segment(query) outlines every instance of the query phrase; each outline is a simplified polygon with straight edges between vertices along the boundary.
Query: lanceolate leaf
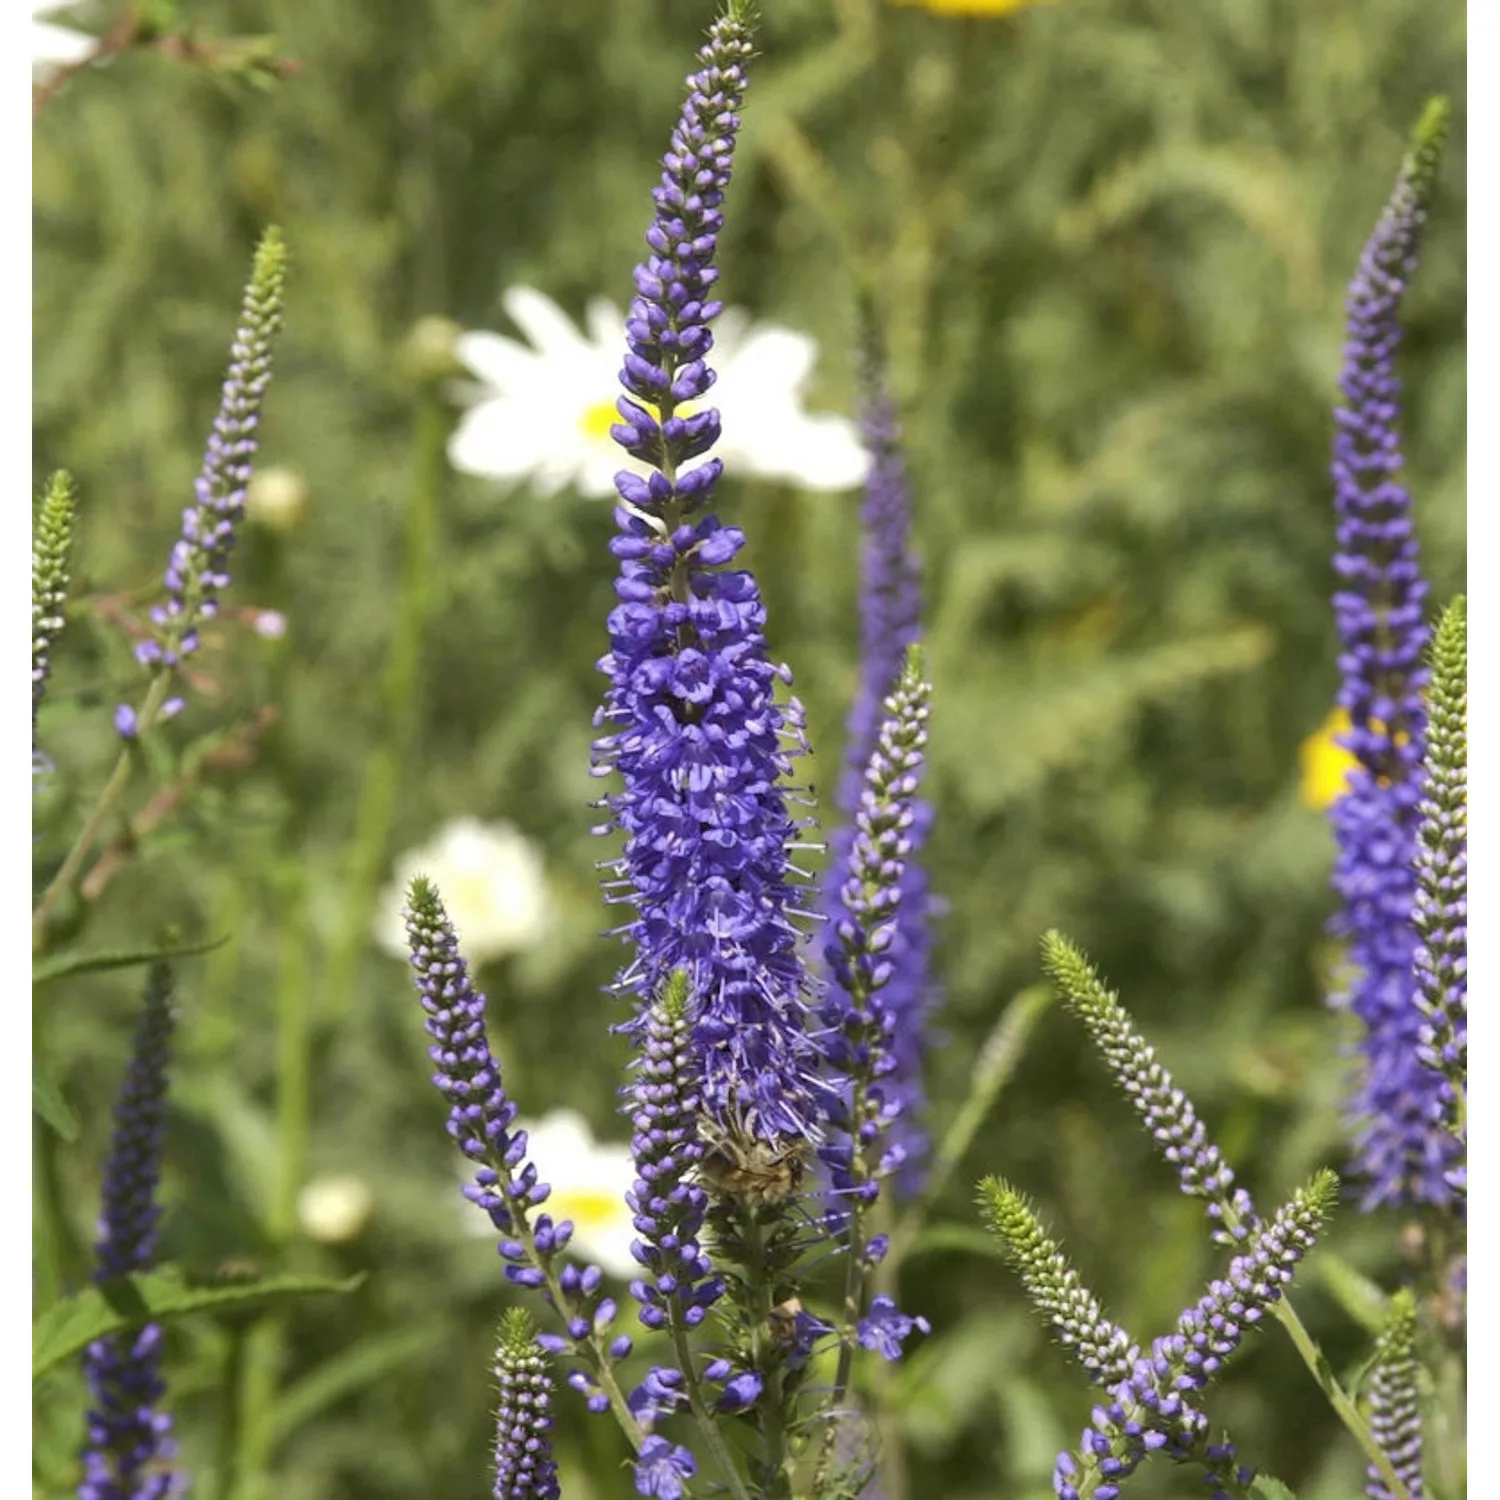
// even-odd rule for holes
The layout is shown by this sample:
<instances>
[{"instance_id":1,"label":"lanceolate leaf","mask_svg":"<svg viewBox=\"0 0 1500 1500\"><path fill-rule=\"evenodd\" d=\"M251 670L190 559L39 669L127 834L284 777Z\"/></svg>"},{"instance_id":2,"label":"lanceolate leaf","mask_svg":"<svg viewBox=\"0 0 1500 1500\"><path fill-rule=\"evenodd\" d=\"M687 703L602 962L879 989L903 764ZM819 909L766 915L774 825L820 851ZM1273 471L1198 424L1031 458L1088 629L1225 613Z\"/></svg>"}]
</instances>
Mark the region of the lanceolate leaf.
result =
<instances>
[{"instance_id":1,"label":"lanceolate leaf","mask_svg":"<svg viewBox=\"0 0 1500 1500\"><path fill-rule=\"evenodd\" d=\"M362 1276L341 1280L305 1275L280 1275L244 1281L191 1281L177 1268L164 1268L153 1272L119 1277L106 1284L93 1286L52 1306L38 1318L33 1327L33 1381L58 1364L80 1353L91 1341L156 1321L164 1321L187 1314L231 1308L239 1311L281 1303L303 1296L350 1292L362 1282Z\"/></svg>"},{"instance_id":2,"label":"lanceolate leaf","mask_svg":"<svg viewBox=\"0 0 1500 1500\"><path fill-rule=\"evenodd\" d=\"M56 1081L33 1066L32 1095L33 1111L66 1142L75 1142L79 1133L79 1123Z\"/></svg>"},{"instance_id":3,"label":"lanceolate leaf","mask_svg":"<svg viewBox=\"0 0 1500 1500\"><path fill-rule=\"evenodd\" d=\"M112 950L89 954L77 953L63 953L34 964L32 972L32 986L38 987L69 975L144 965L157 961L197 955L211 951L229 941L229 933L216 938L186 945L134 950Z\"/></svg>"}]
</instances>

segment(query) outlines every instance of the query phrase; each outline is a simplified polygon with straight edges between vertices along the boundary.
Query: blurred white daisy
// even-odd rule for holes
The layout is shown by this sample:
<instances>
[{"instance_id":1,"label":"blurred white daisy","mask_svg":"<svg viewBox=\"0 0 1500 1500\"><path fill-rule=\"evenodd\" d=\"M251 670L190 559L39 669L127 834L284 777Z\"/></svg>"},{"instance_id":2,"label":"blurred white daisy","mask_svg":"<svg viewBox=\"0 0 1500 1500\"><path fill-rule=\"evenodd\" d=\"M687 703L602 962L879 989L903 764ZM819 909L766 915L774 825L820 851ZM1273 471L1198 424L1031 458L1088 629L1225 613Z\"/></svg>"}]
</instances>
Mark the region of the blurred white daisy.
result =
<instances>
[{"instance_id":1,"label":"blurred white daisy","mask_svg":"<svg viewBox=\"0 0 1500 1500\"><path fill-rule=\"evenodd\" d=\"M374 1195L368 1183L359 1175L345 1173L314 1177L299 1192L296 1205L299 1222L305 1234L315 1242L338 1244L355 1239L364 1230L374 1207Z\"/></svg>"},{"instance_id":2,"label":"blurred white daisy","mask_svg":"<svg viewBox=\"0 0 1500 1500\"><path fill-rule=\"evenodd\" d=\"M39 18L74 8L64 0L31 0L31 57L33 78L43 78L57 67L70 65L84 60L98 43L96 37Z\"/></svg>"},{"instance_id":3,"label":"blurred white daisy","mask_svg":"<svg viewBox=\"0 0 1500 1500\"><path fill-rule=\"evenodd\" d=\"M309 485L300 472L290 466L271 465L254 471L246 493L245 510L247 519L272 531L285 533L295 530L305 518L310 498Z\"/></svg>"},{"instance_id":4,"label":"blurred white daisy","mask_svg":"<svg viewBox=\"0 0 1500 1500\"><path fill-rule=\"evenodd\" d=\"M624 1144L596 1142L585 1119L573 1110L559 1109L534 1122L518 1120L515 1128L528 1131L528 1159L536 1165L540 1180L549 1184L552 1191L542 1209L556 1221L571 1220L575 1229L568 1248L578 1259L599 1264L602 1269L619 1279L631 1279L642 1273L630 1252L631 1242L638 1237L625 1196L636 1178L630 1151ZM494 1235L489 1219L466 1204L464 1222L470 1234Z\"/></svg>"},{"instance_id":5,"label":"blurred white daisy","mask_svg":"<svg viewBox=\"0 0 1500 1500\"><path fill-rule=\"evenodd\" d=\"M624 315L606 299L592 299L586 311L586 336L550 299L534 289L517 286L503 294L503 306L530 344L485 331L464 332L456 342L457 356L482 380L449 443L449 461L461 471L506 481L528 480L538 493L549 494L570 485L589 497L614 495L613 475L623 468L645 473L645 466L625 454L609 436L621 388L618 377L625 348ZM803 407L804 389L818 354L815 342L805 334L769 324L753 326L746 312L728 308L714 324L715 344L710 360L719 376L704 403L721 411L723 435L715 450L730 472L784 480L813 490L843 490L861 483L869 462L854 423L841 415L809 413Z\"/></svg>"},{"instance_id":6,"label":"blurred white daisy","mask_svg":"<svg viewBox=\"0 0 1500 1500\"><path fill-rule=\"evenodd\" d=\"M425 875L436 886L466 958L475 964L533 947L542 939L551 924L552 904L539 849L508 821L484 824L470 817L449 822L427 845L406 852L396 861L392 880L381 896L376 921L376 937L383 948L397 956L406 956L407 942L403 913L409 884L416 875Z\"/></svg>"}]
</instances>

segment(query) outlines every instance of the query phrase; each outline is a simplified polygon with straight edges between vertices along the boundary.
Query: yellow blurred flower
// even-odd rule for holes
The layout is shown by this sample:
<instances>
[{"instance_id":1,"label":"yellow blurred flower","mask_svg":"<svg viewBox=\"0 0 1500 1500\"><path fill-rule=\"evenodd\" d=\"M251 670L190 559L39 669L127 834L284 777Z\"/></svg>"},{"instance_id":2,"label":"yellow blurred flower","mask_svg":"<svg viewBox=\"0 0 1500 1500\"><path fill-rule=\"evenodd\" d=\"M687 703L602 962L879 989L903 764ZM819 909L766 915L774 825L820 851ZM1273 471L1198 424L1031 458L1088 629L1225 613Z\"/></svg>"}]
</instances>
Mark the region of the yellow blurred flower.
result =
<instances>
[{"instance_id":1,"label":"yellow blurred flower","mask_svg":"<svg viewBox=\"0 0 1500 1500\"><path fill-rule=\"evenodd\" d=\"M1304 740L1299 753L1301 771L1300 794L1303 802L1314 810L1325 811L1347 791L1348 775L1359 764L1354 754L1338 742L1338 738L1347 734L1352 726L1347 710L1337 706L1318 730Z\"/></svg>"},{"instance_id":2,"label":"yellow blurred flower","mask_svg":"<svg viewBox=\"0 0 1500 1500\"><path fill-rule=\"evenodd\" d=\"M918 6L936 14L961 15L985 15L1002 16L1042 4L1057 3L1057 0L891 0L895 5Z\"/></svg>"}]
</instances>

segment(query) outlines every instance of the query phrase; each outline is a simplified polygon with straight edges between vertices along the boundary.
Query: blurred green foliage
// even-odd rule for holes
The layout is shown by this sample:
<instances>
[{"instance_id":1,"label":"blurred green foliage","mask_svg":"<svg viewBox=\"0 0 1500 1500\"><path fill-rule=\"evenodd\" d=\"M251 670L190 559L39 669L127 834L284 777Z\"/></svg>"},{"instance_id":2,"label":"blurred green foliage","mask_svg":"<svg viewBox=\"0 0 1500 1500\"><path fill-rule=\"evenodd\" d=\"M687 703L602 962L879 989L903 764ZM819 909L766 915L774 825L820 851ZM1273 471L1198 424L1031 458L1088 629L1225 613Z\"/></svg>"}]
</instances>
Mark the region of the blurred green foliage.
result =
<instances>
[{"instance_id":1,"label":"blurred green foliage","mask_svg":"<svg viewBox=\"0 0 1500 1500\"><path fill-rule=\"evenodd\" d=\"M200 690L137 786L134 810L190 772L196 791L135 838L85 918L90 947L136 946L166 925L231 942L184 967L164 1253L198 1266L234 1259L368 1278L354 1295L290 1308L265 1352L243 1325L197 1319L171 1331L172 1400L199 1498L231 1493L230 1456L254 1420L285 1500L486 1494L491 1335L508 1296L490 1243L462 1233L449 1149L404 968L369 944L368 880L454 815L512 818L543 846L563 917L543 947L485 972L512 1091L530 1114L567 1103L612 1137L623 1044L602 991L620 957L595 882L588 748L611 585L609 506L565 495L544 502L435 467L445 413L410 356L416 319L503 329L499 292L529 283L577 313L594 293L624 303L680 81L711 10L702 0L247 0L180 4L174 22L204 36L267 37L299 70L268 88L149 49L79 75L47 102L35 127L35 469L71 468L82 496L76 587L41 734L59 769L38 805L43 871L60 856L114 756L109 709L139 681L122 628L155 587L203 446L251 244L268 221L284 227L294 269L260 462L294 466L308 486L307 519L292 533L246 528L228 604L285 612L287 637L264 641L229 607L199 658ZM1456 121L1402 353L1410 477L1435 600L1461 588L1464 568L1464 11L1449 0L1074 0L1001 19L942 17L865 0L767 0L722 257L727 300L819 338L818 405L850 409L856 284L878 291L909 443L929 604L934 886L949 903L938 946L946 1001L930 1079L938 1128L958 1111L974 1052L1009 997L1037 980L1037 935L1056 924L1091 949L1257 1193L1278 1199L1322 1161L1340 1162L1341 1023L1324 1006L1329 833L1297 796L1297 746L1324 718L1335 684L1327 465L1344 284L1395 174L1407 130L1430 92L1453 95ZM1196 1207L1178 1197L1075 1027L1054 1007L940 1205L938 1219L972 1225L971 1182L999 1170L1033 1197L1087 1279L1129 1327L1161 1330L1212 1266ZM912 1496L1043 1498L1057 1447L1075 1439L1091 1400L999 1264L958 1238L909 1261L901 1301L935 1328L894 1379ZM745 527L780 653L810 711L816 785L830 785L855 672L856 500L726 479L719 509ZM43 992L37 1038L83 1130L51 1163L67 1231L43 1275L77 1277L135 997L131 973L78 976ZM1315 1500L1353 1493L1359 1464L1283 1339L1256 1339L1209 1403L1246 1455ZM313 1028L308 1172L357 1172L376 1195L369 1229L338 1248L303 1242L286 1210L304 1165L277 1160L277 1035ZM616 1435L561 1397L565 1489L576 1500L622 1492ZM58 1374L41 1391L38 1493L65 1494L82 1429L79 1381ZM1348 1211L1334 1233L1345 1259L1389 1288L1399 1276L1396 1224ZM418 597L418 669L387 668L412 538L432 551ZM1366 1339L1308 1275L1303 1309L1339 1368L1352 1368ZM242 1367L268 1360L272 1408L246 1413ZM1196 1478L1147 1469L1131 1494L1186 1494ZM352 1005L329 992L343 961ZM236 1500L267 1489L242 1473Z\"/></svg>"}]
</instances>

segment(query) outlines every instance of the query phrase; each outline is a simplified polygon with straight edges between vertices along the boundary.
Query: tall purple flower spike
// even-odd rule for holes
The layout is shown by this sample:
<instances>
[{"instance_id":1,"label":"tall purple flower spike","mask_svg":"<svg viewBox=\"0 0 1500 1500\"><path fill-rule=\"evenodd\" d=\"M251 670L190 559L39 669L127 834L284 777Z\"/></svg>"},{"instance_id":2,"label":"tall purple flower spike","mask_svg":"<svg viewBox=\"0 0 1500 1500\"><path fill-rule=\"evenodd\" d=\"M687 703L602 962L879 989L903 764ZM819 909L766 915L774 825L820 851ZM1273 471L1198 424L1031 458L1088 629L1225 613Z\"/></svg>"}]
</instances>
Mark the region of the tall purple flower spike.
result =
<instances>
[{"instance_id":1,"label":"tall purple flower spike","mask_svg":"<svg viewBox=\"0 0 1500 1500\"><path fill-rule=\"evenodd\" d=\"M128 1068L115 1108L115 1125L104 1173L103 1204L98 1226L96 1282L147 1269L153 1263L160 1210L155 1200L166 1127L166 1074L173 1023L171 970L159 963L150 971ZM135 1332L113 1335L90 1343L82 1361L91 1397L79 1500L160 1500L174 1490L177 1478L169 1463L175 1453L170 1416L157 1408L166 1388L159 1370L161 1327L151 1322Z\"/></svg>"},{"instance_id":2,"label":"tall purple flower spike","mask_svg":"<svg viewBox=\"0 0 1500 1500\"><path fill-rule=\"evenodd\" d=\"M830 837L832 855L824 883L824 909L833 927L848 916L842 896L849 877L865 775L881 725L884 699L895 687L907 649L921 640L920 564L911 548L910 487L900 445L899 424L874 351L866 356L865 394L860 417L862 437L872 457L861 508L860 677L847 722L847 741L836 801L844 819ZM891 1140L902 1161L893 1178L898 1195L909 1196L920 1189L930 1142L923 1126L926 1102L922 1071L927 1042L927 1023L937 997L930 971L930 929L933 904L921 853L932 823L932 807L924 798L913 798L898 900L883 956L890 973L882 992L882 1007L891 1021L888 1040L889 1072L883 1081L884 1096L896 1107L890 1125ZM836 997L841 983L835 974L830 983Z\"/></svg>"},{"instance_id":3,"label":"tall purple flower spike","mask_svg":"<svg viewBox=\"0 0 1500 1500\"><path fill-rule=\"evenodd\" d=\"M1399 477L1403 461L1396 427L1400 386L1393 363L1401 337L1399 311L1417 256L1447 123L1447 105L1435 100L1424 114L1390 200L1363 252L1347 300L1348 334L1340 386L1347 404L1336 411L1333 466L1337 531L1335 615L1341 640L1339 700L1353 725L1343 741L1359 762L1330 815L1339 848L1332 883L1342 902L1331 929L1347 941L1351 977L1338 1003L1349 1005L1363 1024L1362 1065L1354 1109L1356 1166L1365 1183L1363 1206L1452 1202L1445 1174L1455 1161L1455 1143L1441 1126L1446 1083L1416 1060L1422 1016L1415 1002L1413 913L1421 766L1426 730L1424 653L1430 636L1423 614L1428 589L1420 571L1409 496Z\"/></svg>"},{"instance_id":4,"label":"tall purple flower spike","mask_svg":"<svg viewBox=\"0 0 1500 1500\"><path fill-rule=\"evenodd\" d=\"M449 1104L447 1130L475 1173L463 1194L487 1213L496 1231L508 1281L538 1291L563 1319L574 1348L598 1368L625 1356L631 1345L627 1336L605 1343L617 1304L602 1293L602 1270L596 1265L552 1264L572 1239L573 1224L537 1211L551 1194L529 1158L527 1132L512 1128L518 1109L503 1086L500 1068L488 1045L485 996L474 989L454 928L432 883L421 876L412 881L405 914L411 967L432 1044L428 1052L437 1069L432 1080ZM610 1402L592 1373L575 1369L568 1382L584 1394L592 1411L607 1410ZM543 1335L544 1346L554 1353L567 1346L559 1336Z\"/></svg>"},{"instance_id":5,"label":"tall purple flower spike","mask_svg":"<svg viewBox=\"0 0 1500 1500\"><path fill-rule=\"evenodd\" d=\"M673 970L684 970L696 1008L694 1043L703 1058L702 1093L707 1112L770 1140L816 1136L816 1047L808 1032L808 992L789 852L799 831L779 781L805 746L801 706L775 702L774 683L790 674L767 658L764 609L752 575L727 568L744 543L743 534L704 512L723 466L706 455L720 433L718 412L710 408L683 417L681 407L703 399L711 385L714 261L750 49L745 21L731 13L713 24L664 162L646 261L636 271L615 439L653 472L618 474L617 605L609 617L610 649L599 664L609 683L596 722L595 775L617 774L624 787L603 800L626 841L609 892L635 910L620 930L633 952L616 983L638 1003L631 1029L640 1036L647 1009Z\"/></svg>"},{"instance_id":6,"label":"tall purple flower spike","mask_svg":"<svg viewBox=\"0 0 1500 1500\"><path fill-rule=\"evenodd\" d=\"M499 1395L496 1424L494 1500L559 1500L560 1494L551 1436L553 1421L551 1410L553 1386L546 1357L537 1341L535 1325L524 1309L510 1308L502 1317L495 1367Z\"/></svg>"},{"instance_id":7,"label":"tall purple flower spike","mask_svg":"<svg viewBox=\"0 0 1500 1500\"><path fill-rule=\"evenodd\" d=\"M923 772L930 695L917 648L912 647L883 704L883 719L867 764L860 799L851 825L855 835L846 859L838 909L828 931L825 955L831 982L823 1006L830 1076L829 1120L833 1134L822 1150L836 1198L845 1205L834 1213L838 1223L853 1204L873 1204L884 1178L898 1177L907 1160L907 1139L899 1129L910 1102L911 1078L900 1075L901 1032L913 1015L905 1007L911 993L891 994L902 975L902 954L895 953L911 893L906 879L918 825L917 794Z\"/></svg>"},{"instance_id":8,"label":"tall purple flower spike","mask_svg":"<svg viewBox=\"0 0 1500 1500\"><path fill-rule=\"evenodd\" d=\"M1433 675L1415 872L1417 888L1413 921L1419 940L1414 955L1416 1002L1424 1017L1418 1031L1417 1059L1446 1080L1449 1097L1442 1122L1458 1143L1459 1160L1444 1179L1459 1197L1466 1196L1467 1096L1467 604L1462 595L1450 603L1438 626L1433 647Z\"/></svg>"}]
</instances>

